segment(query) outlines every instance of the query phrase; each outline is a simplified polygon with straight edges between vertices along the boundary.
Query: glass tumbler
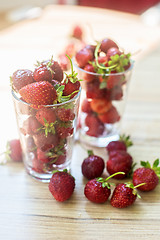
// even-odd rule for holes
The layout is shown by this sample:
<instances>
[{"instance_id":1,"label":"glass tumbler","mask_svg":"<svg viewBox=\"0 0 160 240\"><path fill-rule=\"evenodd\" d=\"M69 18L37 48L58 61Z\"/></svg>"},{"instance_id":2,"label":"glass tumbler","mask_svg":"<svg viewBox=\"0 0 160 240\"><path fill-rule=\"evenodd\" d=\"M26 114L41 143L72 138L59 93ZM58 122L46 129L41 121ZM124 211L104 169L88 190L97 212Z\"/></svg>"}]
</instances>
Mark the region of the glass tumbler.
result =
<instances>
[{"instance_id":1,"label":"glass tumbler","mask_svg":"<svg viewBox=\"0 0 160 240\"><path fill-rule=\"evenodd\" d=\"M54 170L61 170L66 169L70 170L70 166L72 157L72 153L74 141L74 137L76 132L77 119L79 108L80 92L73 98L63 103L51 105L46 105L38 109L33 108L31 105L25 102L18 96L16 92L12 90L12 93L16 116L20 139L22 148L23 156L23 160L26 171L33 177L43 182L48 182L50 179ZM42 118L44 112L46 117L47 118Z\"/></svg>"},{"instance_id":2,"label":"glass tumbler","mask_svg":"<svg viewBox=\"0 0 160 240\"><path fill-rule=\"evenodd\" d=\"M79 75L79 79L82 79L81 84L82 89L81 98L79 120L79 140L83 143L93 146L100 147L105 147L111 141L118 140L119 138L121 122L124 111L127 98L127 92L130 80L133 67L133 61L130 66L125 72L117 73L113 73L102 75L97 73L91 72L86 71L80 68L75 64L74 65Z\"/></svg>"}]
</instances>

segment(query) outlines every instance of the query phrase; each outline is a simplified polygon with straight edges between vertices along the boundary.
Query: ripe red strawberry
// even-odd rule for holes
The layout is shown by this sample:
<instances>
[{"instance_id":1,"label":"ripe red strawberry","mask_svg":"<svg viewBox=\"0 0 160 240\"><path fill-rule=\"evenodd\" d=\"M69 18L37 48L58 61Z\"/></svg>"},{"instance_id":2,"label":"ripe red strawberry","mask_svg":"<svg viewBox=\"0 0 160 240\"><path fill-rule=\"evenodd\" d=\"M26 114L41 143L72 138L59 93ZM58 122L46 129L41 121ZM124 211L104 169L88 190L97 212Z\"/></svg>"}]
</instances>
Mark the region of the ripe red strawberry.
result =
<instances>
[{"instance_id":1,"label":"ripe red strawberry","mask_svg":"<svg viewBox=\"0 0 160 240\"><path fill-rule=\"evenodd\" d=\"M47 121L48 124L54 123L56 120L56 115L54 109L48 108L44 108L39 110L38 110L36 114L36 118L44 127Z\"/></svg>"},{"instance_id":2,"label":"ripe red strawberry","mask_svg":"<svg viewBox=\"0 0 160 240\"><path fill-rule=\"evenodd\" d=\"M41 131L37 134L33 135L33 137L35 144L39 149L40 147L42 151L45 151L54 147L58 145L59 141L59 140L58 136L54 135L50 133L46 134L48 135L46 136L45 132L41 132Z\"/></svg>"},{"instance_id":3,"label":"ripe red strawberry","mask_svg":"<svg viewBox=\"0 0 160 240\"><path fill-rule=\"evenodd\" d=\"M106 167L109 174L111 175L117 172L123 172L126 174L124 175L117 175L113 178L120 179L122 179L126 177L129 173L132 167L133 160L131 155L125 151L122 151L118 150L116 151L111 151L109 154L109 158L106 164Z\"/></svg>"},{"instance_id":4,"label":"ripe red strawberry","mask_svg":"<svg viewBox=\"0 0 160 240\"><path fill-rule=\"evenodd\" d=\"M84 47L86 48L84 48L80 50L76 53L75 58L77 63L80 68L84 68L86 64L87 64L94 59L94 55L92 50L88 48Z\"/></svg>"},{"instance_id":5,"label":"ripe red strawberry","mask_svg":"<svg viewBox=\"0 0 160 240\"><path fill-rule=\"evenodd\" d=\"M99 80L95 79L91 82L87 82L85 86L86 92L86 97L90 99L90 98L93 99L98 99L105 98L106 94L106 90L105 88L101 89L100 86Z\"/></svg>"},{"instance_id":6,"label":"ripe red strawberry","mask_svg":"<svg viewBox=\"0 0 160 240\"><path fill-rule=\"evenodd\" d=\"M23 87L26 85L34 82L33 73L33 72L27 69L20 69L22 70L18 70L14 72L11 78L11 82L13 87L16 91L18 91Z\"/></svg>"},{"instance_id":7,"label":"ripe red strawberry","mask_svg":"<svg viewBox=\"0 0 160 240\"><path fill-rule=\"evenodd\" d=\"M144 183L146 184L141 186L137 188L142 191L150 191L154 189L155 189L159 182L160 172L160 167L158 167L159 163L159 159L156 159L154 162L152 168L148 160L147 162L141 161L141 164L143 167L136 169L133 174L133 184L136 185L141 184L139 183Z\"/></svg>"},{"instance_id":8,"label":"ripe red strawberry","mask_svg":"<svg viewBox=\"0 0 160 240\"><path fill-rule=\"evenodd\" d=\"M41 64L41 65L37 67L34 71L33 76L34 76L34 80L38 82L39 81L47 81L51 82L53 78L53 74L51 70L46 66L48 65Z\"/></svg>"},{"instance_id":9,"label":"ripe red strawberry","mask_svg":"<svg viewBox=\"0 0 160 240\"><path fill-rule=\"evenodd\" d=\"M111 184L107 181L114 176L109 176L109 177L105 179L100 177L100 178L93 179L89 181L86 185L84 189L84 193L86 197L86 198L92 202L97 203L103 203L107 201L109 197L111 192L110 187L111 189ZM113 175L119 174L123 174L123 172L120 172Z\"/></svg>"},{"instance_id":10,"label":"ripe red strawberry","mask_svg":"<svg viewBox=\"0 0 160 240\"><path fill-rule=\"evenodd\" d=\"M115 47L112 47L108 49L107 54L106 54L109 60L110 60L112 56L117 55L121 55L122 53L119 49Z\"/></svg>"},{"instance_id":11,"label":"ripe red strawberry","mask_svg":"<svg viewBox=\"0 0 160 240\"><path fill-rule=\"evenodd\" d=\"M88 151L88 157L83 160L81 167L82 172L83 176L85 176L87 179L91 179L99 177L102 175L104 168L104 161L100 156L94 155L93 151Z\"/></svg>"},{"instance_id":12,"label":"ripe red strawberry","mask_svg":"<svg viewBox=\"0 0 160 240\"><path fill-rule=\"evenodd\" d=\"M103 203L107 201L109 197L111 192L110 187L108 182L108 187L107 185L102 186L102 182L100 182L96 179L93 179L89 181L86 185L84 191L84 195L85 193L86 198L92 202L97 203Z\"/></svg>"},{"instance_id":13,"label":"ripe red strawberry","mask_svg":"<svg viewBox=\"0 0 160 240\"><path fill-rule=\"evenodd\" d=\"M45 163L42 161L41 161L35 157L34 157L32 161L32 170L39 173L44 173L45 171Z\"/></svg>"},{"instance_id":14,"label":"ripe red strawberry","mask_svg":"<svg viewBox=\"0 0 160 240\"><path fill-rule=\"evenodd\" d=\"M32 135L38 133L39 130L42 126L37 120L34 116L30 116L30 117L26 119L23 123L22 129L21 127L20 130L24 135L30 134L28 135Z\"/></svg>"},{"instance_id":15,"label":"ripe red strawberry","mask_svg":"<svg viewBox=\"0 0 160 240\"><path fill-rule=\"evenodd\" d=\"M74 120L75 116L74 111L73 113L72 109L68 108L70 109L61 108L57 108L56 111L56 115L58 119L65 122Z\"/></svg>"},{"instance_id":16,"label":"ripe red strawberry","mask_svg":"<svg viewBox=\"0 0 160 240\"><path fill-rule=\"evenodd\" d=\"M37 148L37 159L44 163L48 163L50 160L48 156L47 155L48 151L43 151L39 148Z\"/></svg>"},{"instance_id":17,"label":"ripe red strawberry","mask_svg":"<svg viewBox=\"0 0 160 240\"><path fill-rule=\"evenodd\" d=\"M75 186L75 180L73 176L68 173L69 172L63 171L64 172L56 171L52 176L50 180L49 186L49 190L53 196L57 201L61 202L65 201L69 199L73 193Z\"/></svg>"},{"instance_id":18,"label":"ripe red strawberry","mask_svg":"<svg viewBox=\"0 0 160 240\"><path fill-rule=\"evenodd\" d=\"M105 129L104 125L98 118L95 114L90 113L90 115L89 113L85 119L85 123L88 128L87 132L85 133L90 136L97 137L103 134L103 133Z\"/></svg>"},{"instance_id":19,"label":"ripe red strawberry","mask_svg":"<svg viewBox=\"0 0 160 240\"><path fill-rule=\"evenodd\" d=\"M110 101L113 100L121 100L123 96L123 91L121 86L116 86L111 89L107 89L106 94L106 99Z\"/></svg>"},{"instance_id":20,"label":"ripe red strawberry","mask_svg":"<svg viewBox=\"0 0 160 240\"><path fill-rule=\"evenodd\" d=\"M61 125L57 125L56 128L57 133L60 138L63 139L67 138L67 137L72 135L74 130L74 128L72 127L63 126L62 123Z\"/></svg>"},{"instance_id":21,"label":"ripe red strawberry","mask_svg":"<svg viewBox=\"0 0 160 240\"><path fill-rule=\"evenodd\" d=\"M118 48L118 46L112 39L106 38L102 40L101 43L100 48L102 52L107 53L108 49L113 47Z\"/></svg>"},{"instance_id":22,"label":"ripe red strawberry","mask_svg":"<svg viewBox=\"0 0 160 240\"><path fill-rule=\"evenodd\" d=\"M120 74L116 75L112 75L111 73L107 79L107 88L110 89L114 88L115 86L122 85L122 84L124 80L124 75Z\"/></svg>"},{"instance_id":23,"label":"ripe red strawberry","mask_svg":"<svg viewBox=\"0 0 160 240\"><path fill-rule=\"evenodd\" d=\"M63 79L63 71L59 63L58 62L53 60L53 58L50 58L52 59L42 62L43 64L47 65L47 66L51 71L53 75L52 79L57 80L59 82L61 82Z\"/></svg>"},{"instance_id":24,"label":"ripe red strawberry","mask_svg":"<svg viewBox=\"0 0 160 240\"><path fill-rule=\"evenodd\" d=\"M6 149L5 153L4 153L7 160L12 160L16 162L18 162L22 161L22 151L21 144L19 139L14 139L10 140L7 142Z\"/></svg>"},{"instance_id":25,"label":"ripe red strawberry","mask_svg":"<svg viewBox=\"0 0 160 240\"><path fill-rule=\"evenodd\" d=\"M63 71L68 71L70 68L70 64L69 60L66 55L67 54L63 53L58 56L59 60L59 63Z\"/></svg>"},{"instance_id":26,"label":"ripe red strawberry","mask_svg":"<svg viewBox=\"0 0 160 240\"><path fill-rule=\"evenodd\" d=\"M62 85L64 85L63 95L66 96L71 95L70 98L73 98L77 93L77 90L78 92L80 87L80 83L79 81L73 82L71 82L70 79L66 79ZM75 92L76 90L76 93L73 92Z\"/></svg>"},{"instance_id":27,"label":"ripe red strawberry","mask_svg":"<svg viewBox=\"0 0 160 240\"><path fill-rule=\"evenodd\" d=\"M106 112L101 114L98 114L98 118L102 121L100 122L107 123L113 123L111 124L118 122L120 120L120 116L117 110L113 105L109 110L109 111Z\"/></svg>"},{"instance_id":28,"label":"ripe red strawberry","mask_svg":"<svg viewBox=\"0 0 160 240\"><path fill-rule=\"evenodd\" d=\"M88 113L92 113L92 110L90 104L90 100L89 102L87 98L85 98L82 103L81 108L82 112Z\"/></svg>"},{"instance_id":29,"label":"ripe red strawberry","mask_svg":"<svg viewBox=\"0 0 160 240\"><path fill-rule=\"evenodd\" d=\"M42 81L38 82L35 82L27 85L20 89L19 92L23 99L28 103L30 103L34 105L52 105L55 100L56 100L57 96L56 90L54 88L48 81Z\"/></svg>"},{"instance_id":30,"label":"ripe red strawberry","mask_svg":"<svg viewBox=\"0 0 160 240\"><path fill-rule=\"evenodd\" d=\"M111 102L105 99L106 98L102 98L100 99L92 99L91 103L90 101L91 108L93 111L99 114L101 114L107 112L112 106Z\"/></svg>"},{"instance_id":31,"label":"ripe red strawberry","mask_svg":"<svg viewBox=\"0 0 160 240\"><path fill-rule=\"evenodd\" d=\"M72 34L72 37L76 38L80 40L82 40L83 36L83 32L82 27L79 26L79 25L75 25L77 26L74 26Z\"/></svg>"},{"instance_id":32,"label":"ripe red strawberry","mask_svg":"<svg viewBox=\"0 0 160 240\"><path fill-rule=\"evenodd\" d=\"M84 72L83 77L84 80L88 82L92 82L93 80L97 78L97 76L91 73L96 73L95 72L93 65L89 64L86 64L84 68L84 69L86 72ZM87 72L91 72L89 73L85 73Z\"/></svg>"},{"instance_id":33,"label":"ripe red strawberry","mask_svg":"<svg viewBox=\"0 0 160 240\"><path fill-rule=\"evenodd\" d=\"M138 195L138 197L140 197L137 193L136 188L139 186L134 186L133 184L129 183L121 183L116 186L112 195L111 200L110 202L113 207L120 208L124 208L129 206L133 204L135 201Z\"/></svg>"},{"instance_id":34,"label":"ripe red strawberry","mask_svg":"<svg viewBox=\"0 0 160 240\"><path fill-rule=\"evenodd\" d=\"M111 141L106 147L106 148L109 154L111 151L115 151L119 150L123 151L127 151L127 148L133 145L132 141L130 140L130 136L126 136L123 134L124 135L120 135L120 139L116 141Z\"/></svg>"}]
</instances>

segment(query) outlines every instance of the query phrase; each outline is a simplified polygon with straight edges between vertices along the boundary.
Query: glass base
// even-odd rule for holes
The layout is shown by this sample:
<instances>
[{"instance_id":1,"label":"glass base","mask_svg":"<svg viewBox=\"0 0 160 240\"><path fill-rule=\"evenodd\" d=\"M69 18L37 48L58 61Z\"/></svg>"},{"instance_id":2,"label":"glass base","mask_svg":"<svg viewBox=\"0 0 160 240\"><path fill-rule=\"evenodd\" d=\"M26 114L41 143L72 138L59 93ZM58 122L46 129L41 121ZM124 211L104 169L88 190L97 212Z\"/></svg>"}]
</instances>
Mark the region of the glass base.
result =
<instances>
[{"instance_id":1,"label":"glass base","mask_svg":"<svg viewBox=\"0 0 160 240\"><path fill-rule=\"evenodd\" d=\"M70 169L70 161L69 164L68 162L66 166L66 164L56 165L53 164L53 168L52 172L42 173L39 173L33 170L33 168L29 166L25 166L27 173L32 177L37 180L41 182L48 183L49 183L51 178L53 174L54 173L51 173L55 170L64 171L62 170L67 169L69 173Z\"/></svg>"},{"instance_id":2,"label":"glass base","mask_svg":"<svg viewBox=\"0 0 160 240\"><path fill-rule=\"evenodd\" d=\"M108 134L104 136L97 137L93 137L85 134L85 132L80 130L79 133L79 141L88 145L96 147L105 147L107 146L109 142L118 140L119 139L119 135L118 131L114 130Z\"/></svg>"}]
</instances>

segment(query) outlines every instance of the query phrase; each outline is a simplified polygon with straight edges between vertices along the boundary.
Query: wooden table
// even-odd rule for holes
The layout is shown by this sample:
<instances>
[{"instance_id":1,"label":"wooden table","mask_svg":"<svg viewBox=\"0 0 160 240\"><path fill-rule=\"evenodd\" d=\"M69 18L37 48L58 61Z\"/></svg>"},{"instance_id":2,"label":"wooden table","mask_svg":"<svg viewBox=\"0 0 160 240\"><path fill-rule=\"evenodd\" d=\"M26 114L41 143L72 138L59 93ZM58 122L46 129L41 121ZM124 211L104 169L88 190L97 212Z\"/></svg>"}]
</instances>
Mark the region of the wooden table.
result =
<instances>
[{"instance_id":1,"label":"wooden table","mask_svg":"<svg viewBox=\"0 0 160 240\"><path fill-rule=\"evenodd\" d=\"M22 21L7 29L0 32L0 54L1 58L0 101L1 116L0 121L0 149L3 150L8 139L17 137L17 129L12 101L10 93L9 76L17 69L22 67L29 68L38 60L47 58L52 55L56 56L66 43L69 32L74 23L80 23L85 26L86 31L89 31L86 24L91 25L95 36L101 39L107 36L117 40L123 46L134 51L141 48L141 52L135 57L136 62L129 90L127 106L122 125L122 132L131 135L134 145L128 150L139 167L140 160L148 160L152 162L160 156L160 67L159 63L160 53L160 27L150 27L145 25L142 21L140 17L123 13L99 9L85 8L72 6L47 6L44 10L42 15L39 19ZM87 156L86 149L83 145L77 142L74 147L72 163L72 173L76 178L76 187L73 195L71 199L63 203L59 203L54 200L48 189L48 185L37 181L31 178L25 171L22 163L15 163L11 162L5 165L0 165L0 239L5 240L29 240L76 239L92 239L133 240L150 239L155 240L160 239L160 185L154 191L147 193L141 193L142 199L138 199L134 205L128 208L119 210L112 207L108 202L100 205L89 202L84 196L83 191L86 180L82 177L81 170L81 164L84 158ZM105 149L94 148L94 152L107 160L107 155ZM88 41L92 40L89 34L86 33Z\"/></svg>"}]
</instances>

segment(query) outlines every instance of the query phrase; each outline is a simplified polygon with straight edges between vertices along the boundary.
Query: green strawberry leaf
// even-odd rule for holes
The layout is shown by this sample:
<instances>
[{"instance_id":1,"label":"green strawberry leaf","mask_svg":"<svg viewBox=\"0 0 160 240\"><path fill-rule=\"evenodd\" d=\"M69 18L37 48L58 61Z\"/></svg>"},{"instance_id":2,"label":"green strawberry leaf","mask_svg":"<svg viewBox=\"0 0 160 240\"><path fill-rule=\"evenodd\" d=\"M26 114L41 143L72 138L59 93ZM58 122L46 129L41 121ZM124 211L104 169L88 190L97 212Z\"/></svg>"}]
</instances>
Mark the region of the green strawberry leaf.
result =
<instances>
[{"instance_id":1,"label":"green strawberry leaf","mask_svg":"<svg viewBox=\"0 0 160 240\"><path fill-rule=\"evenodd\" d=\"M147 161L148 162L143 161L139 162L142 164L140 165L146 168L151 168L151 166L149 162Z\"/></svg>"}]
</instances>

